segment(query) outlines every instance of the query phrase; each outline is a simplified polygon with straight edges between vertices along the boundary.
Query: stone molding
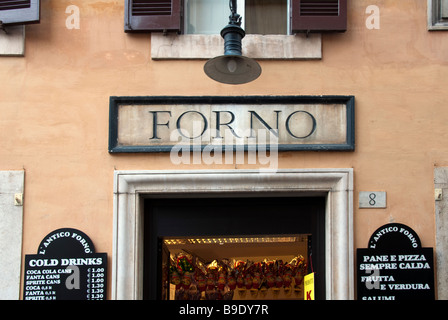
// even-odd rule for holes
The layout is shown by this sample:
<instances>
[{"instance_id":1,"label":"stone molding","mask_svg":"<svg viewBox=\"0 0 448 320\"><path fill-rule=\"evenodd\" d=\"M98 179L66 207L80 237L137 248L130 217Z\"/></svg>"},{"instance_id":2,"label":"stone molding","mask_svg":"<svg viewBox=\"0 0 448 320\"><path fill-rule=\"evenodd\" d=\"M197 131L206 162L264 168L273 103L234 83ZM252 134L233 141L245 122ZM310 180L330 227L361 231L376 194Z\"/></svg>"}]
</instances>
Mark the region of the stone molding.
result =
<instances>
[{"instance_id":1,"label":"stone molding","mask_svg":"<svg viewBox=\"0 0 448 320\"><path fill-rule=\"evenodd\" d=\"M242 39L243 55L255 59L261 60L265 59L270 60L291 60L322 59L322 43L321 34L311 34L307 35L303 34L291 35L261 35L249 34ZM151 56L153 60L172 59L210 59L224 54L224 39L219 35L181 35L173 34L151 33Z\"/></svg>"},{"instance_id":2,"label":"stone molding","mask_svg":"<svg viewBox=\"0 0 448 320\"><path fill-rule=\"evenodd\" d=\"M446 213L448 209L448 167L436 167L434 170L434 188L441 190L441 197L435 199L435 215L436 229L435 233L436 241L436 247L434 252L436 263L436 270L437 296L438 300L448 300L448 222L448 217Z\"/></svg>"},{"instance_id":3,"label":"stone molding","mask_svg":"<svg viewBox=\"0 0 448 320\"><path fill-rule=\"evenodd\" d=\"M263 196L319 196L326 195L327 199L325 214L326 244L326 298L337 300L354 299L353 216L353 169L300 169L296 170L282 170L272 173L255 170L223 170L175 171L114 171L114 228L112 262L112 299L126 300L143 298L143 252L142 248L143 234L143 197L179 197L191 195L208 196L212 195L229 196L236 195Z\"/></svg>"},{"instance_id":4,"label":"stone molding","mask_svg":"<svg viewBox=\"0 0 448 320\"><path fill-rule=\"evenodd\" d=\"M15 203L16 195L22 195L23 200L25 171L19 170L17 171L0 171L0 250L2 257L0 260L0 268L2 276L2 280L0 284L0 300L18 300L20 296L21 283L22 253L23 223L23 203Z\"/></svg>"},{"instance_id":5,"label":"stone molding","mask_svg":"<svg viewBox=\"0 0 448 320\"><path fill-rule=\"evenodd\" d=\"M6 32L0 29L0 56L16 56L23 57L25 54L25 25L19 25L17 26L8 26L5 28Z\"/></svg>"}]
</instances>

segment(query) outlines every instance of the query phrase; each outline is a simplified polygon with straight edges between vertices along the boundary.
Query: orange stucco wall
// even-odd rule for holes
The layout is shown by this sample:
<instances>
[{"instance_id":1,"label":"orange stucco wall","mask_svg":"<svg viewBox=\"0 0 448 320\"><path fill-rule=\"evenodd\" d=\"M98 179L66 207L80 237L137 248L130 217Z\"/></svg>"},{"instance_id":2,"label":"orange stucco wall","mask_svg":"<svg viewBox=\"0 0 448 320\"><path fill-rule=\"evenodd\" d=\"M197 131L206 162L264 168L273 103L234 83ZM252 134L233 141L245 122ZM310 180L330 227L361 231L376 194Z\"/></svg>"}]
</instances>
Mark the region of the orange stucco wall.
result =
<instances>
[{"instance_id":1,"label":"orange stucco wall","mask_svg":"<svg viewBox=\"0 0 448 320\"><path fill-rule=\"evenodd\" d=\"M23 242L23 255L35 253L42 238L51 231L63 227L78 228L91 237L98 252L112 252L113 170L211 169L202 165L177 166L170 163L168 154L146 154L110 155L107 150L110 96L191 95L350 95L356 96L356 150L352 152L285 152L279 154L279 168L354 168L354 248L366 247L370 234L381 225L391 222L406 223L420 235L424 247L435 247L434 192L433 167L448 165L447 121L448 117L446 81L448 70L448 32L428 32L426 0L363 0L349 1L348 31L343 34L323 34L323 59L316 61L259 61L264 73L259 79L246 85L230 86L211 81L203 72L204 61L152 61L150 55L150 34L125 34L123 30L124 3L120 0L85 1L42 0L41 24L26 26L26 57L0 57L0 73L2 80L0 87L0 170L26 170ZM387 191L387 209L358 209L358 191ZM367 5L376 4L380 10L380 30L370 30L365 26ZM80 8L80 29L67 29L65 23L69 14L64 11L72 3ZM233 164L213 167L234 169ZM238 165L237 168L254 168L254 165Z\"/></svg>"}]
</instances>

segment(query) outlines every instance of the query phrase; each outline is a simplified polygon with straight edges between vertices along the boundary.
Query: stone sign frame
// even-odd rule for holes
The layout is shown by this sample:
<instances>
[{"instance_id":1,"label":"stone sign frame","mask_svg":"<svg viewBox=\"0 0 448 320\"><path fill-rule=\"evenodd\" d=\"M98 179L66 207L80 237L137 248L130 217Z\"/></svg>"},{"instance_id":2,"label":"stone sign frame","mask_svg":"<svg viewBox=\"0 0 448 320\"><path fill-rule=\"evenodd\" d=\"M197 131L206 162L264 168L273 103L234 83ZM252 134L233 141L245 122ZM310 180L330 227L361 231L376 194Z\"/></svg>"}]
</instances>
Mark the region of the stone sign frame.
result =
<instances>
[{"instance_id":1,"label":"stone sign frame","mask_svg":"<svg viewBox=\"0 0 448 320\"><path fill-rule=\"evenodd\" d=\"M133 145L121 144L119 141L119 112L120 106L140 106L157 105L172 106L173 110L178 105L252 105L256 108L264 106L275 105L323 105L326 107L337 105L345 105L345 111L344 119L345 125L345 141L334 143L317 143L309 144L303 143L295 144L283 143L280 141L277 147L279 151L354 151L355 147L355 96L169 96L123 97L110 96L109 119L109 144L108 148L110 153L137 153L170 152L174 145L150 145L148 139L148 144L142 145ZM248 148L246 144L243 149L247 152Z\"/></svg>"}]
</instances>

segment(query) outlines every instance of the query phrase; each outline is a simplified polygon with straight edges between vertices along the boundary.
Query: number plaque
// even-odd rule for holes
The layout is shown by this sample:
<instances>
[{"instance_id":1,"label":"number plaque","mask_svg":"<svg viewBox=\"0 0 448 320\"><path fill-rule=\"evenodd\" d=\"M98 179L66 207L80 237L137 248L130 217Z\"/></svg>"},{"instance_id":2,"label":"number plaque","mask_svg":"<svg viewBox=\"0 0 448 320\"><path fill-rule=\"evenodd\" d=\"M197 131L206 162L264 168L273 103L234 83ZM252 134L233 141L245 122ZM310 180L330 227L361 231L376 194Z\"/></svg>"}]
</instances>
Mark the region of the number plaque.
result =
<instances>
[{"instance_id":1,"label":"number plaque","mask_svg":"<svg viewBox=\"0 0 448 320\"><path fill-rule=\"evenodd\" d=\"M380 191L368 191L366 192L360 192L359 195L359 208L386 208L386 192Z\"/></svg>"}]
</instances>

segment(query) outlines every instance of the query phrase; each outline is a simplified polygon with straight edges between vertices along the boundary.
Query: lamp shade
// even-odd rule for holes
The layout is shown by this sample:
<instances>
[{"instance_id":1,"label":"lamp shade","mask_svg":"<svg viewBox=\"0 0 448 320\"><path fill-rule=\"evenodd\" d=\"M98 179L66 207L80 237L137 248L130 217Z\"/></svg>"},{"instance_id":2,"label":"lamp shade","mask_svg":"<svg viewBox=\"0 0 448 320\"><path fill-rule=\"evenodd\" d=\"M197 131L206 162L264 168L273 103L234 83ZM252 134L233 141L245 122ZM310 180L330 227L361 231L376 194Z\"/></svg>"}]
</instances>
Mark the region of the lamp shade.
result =
<instances>
[{"instance_id":1,"label":"lamp shade","mask_svg":"<svg viewBox=\"0 0 448 320\"><path fill-rule=\"evenodd\" d=\"M213 58L205 64L204 69L205 73L212 79L219 82L227 84L242 84L250 82L258 78L261 73L261 67L255 60L239 55L224 55Z\"/></svg>"},{"instance_id":2,"label":"lamp shade","mask_svg":"<svg viewBox=\"0 0 448 320\"><path fill-rule=\"evenodd\" d=\"M204 72L212 79L219 82L229 84L242 84L250 82L258 78L261 73L261 67L256 61L250 58L242 56L242 39L245 35L245 31L240 26L241 23L239 17L236 13L236 3L231 4L232 13L229 24L221 31L221 35L224 39L224 55L216 57L208 61L204 66Z\"/></svg>"}]
</instances>

